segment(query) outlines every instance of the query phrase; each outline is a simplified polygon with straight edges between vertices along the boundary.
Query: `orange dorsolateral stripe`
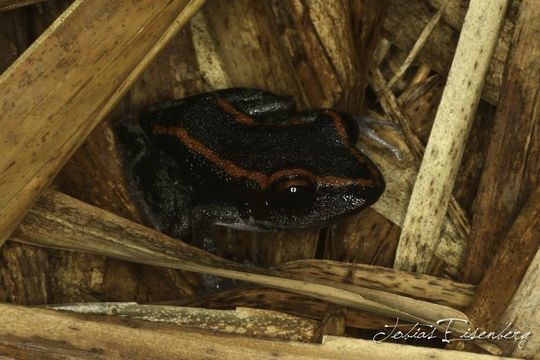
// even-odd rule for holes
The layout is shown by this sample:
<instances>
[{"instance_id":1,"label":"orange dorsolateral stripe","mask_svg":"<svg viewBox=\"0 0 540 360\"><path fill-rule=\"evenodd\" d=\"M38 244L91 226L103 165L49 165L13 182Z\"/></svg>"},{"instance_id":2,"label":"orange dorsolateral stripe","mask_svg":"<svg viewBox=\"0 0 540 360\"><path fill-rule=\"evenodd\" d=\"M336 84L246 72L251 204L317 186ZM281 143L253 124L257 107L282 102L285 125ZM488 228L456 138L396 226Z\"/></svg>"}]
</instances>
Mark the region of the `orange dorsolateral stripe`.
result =
<instances>
[{"instance_id":1,"label":"orange dorsolateral stripe","mask_svg":"<svg viewBox=\"0 0 540 360\"><path fill-rule=\"evenodd\" d=\"M314 181L318 183L326 184L338 186L342 186L359 185L368 187L373 185L373 181L366 179L355 179L345 178L330 176L319 176L315 175L308 171L304 169L297 168L295 169L291 169L281 170L274 173L268 178L268 182L273 183L276 179L297 175L303 176Z\"/></svg>"},{"instance_id":2,"label":"orange dorsolateral stripe","mask_svg":"<svg viewBox=\"0 0 540 360\"><path fill-rule=\"evenodd\" d=\"M354 157L356 157L359 162L366 165L370 174L372 178L377 178L377 172L373 165L368 162L364 156L348 139L347 133L344 125L343 124L343 120L339 114L332 110L326 110L325 113L329 115L333 120L337 131L342 141L349 150ZM372 184L373 186L373 181L369 180Z\"/></svg>"},{"instance_id":3,"label":"orange dorsolateral stripe","mask_svg":"<svg viewBox=\"0 0 540 360\"><path fill-rule=\"evenodd\" d=\"M338 186L358 185L363 186L370 187L374 185L374 181L367 179L355 179L330 176L318 176L304 169L288 169L279 171L269 176L263 173L257 171L244 169L233 162L222 158L202 143L191 137L185 129L178 127L167 127L159 125L154 125L152 130L155 135L168 135L173 136L178 139L189 148L196 152L215 165L220 168L232 177L239 177L246 178L256 183L263 189L265 189L276 180L280 178L295 175L300 175L308 178L317 183Z\"/></svg>"},{"instance_id":4,"label":"orange dorsolateral stripe","mask_svg":"<svg viewBox=\"0 0 540 360\"><path fill-rule=\"evenodd\" d=\"M217 99L219 106L227 113L231 115L235 120L243 124L249 125L253 125L255 123L253 119L249 116L237 110L234 106L224 99L220 97Z\"/></svg>"},{"instance_id":5,"label":"orange dorsolateral stripe","mask_svg":"<svg viewBox=\"0 0 540 360\"><path fill-rule=\"evenodd\" d=\"M226 113L230 115L239 123L246 125L263 125L255 120L248 115L243 113L238 110L230 103L226 100L218 96L217 100L218 104ZM264 124L268 126L278 127L282 127L294 125L305 125L306 123L299 119L295 119L282 123L276 123Z\"/></svg>"},{"instance_id":6,"label":"orange dorsolateral stripe","mask_svg":"<svg viewBox=\"0 0 540 360\"><path fill-rule=\"evenodd\" d=\"M201 155L209 161L225 171L229 175L233 177L245 177L257 183L262 188L266 188L268 179L265 174L255 171L251 171L240 167L233 163L232 161L223 159L216 154L210 149L200 142L192 138L185 129L178 127L168 127L157 125L153 127L153 133L161 135L170 135L177 138L189 148Z\"/></svg>"}]
</instances>

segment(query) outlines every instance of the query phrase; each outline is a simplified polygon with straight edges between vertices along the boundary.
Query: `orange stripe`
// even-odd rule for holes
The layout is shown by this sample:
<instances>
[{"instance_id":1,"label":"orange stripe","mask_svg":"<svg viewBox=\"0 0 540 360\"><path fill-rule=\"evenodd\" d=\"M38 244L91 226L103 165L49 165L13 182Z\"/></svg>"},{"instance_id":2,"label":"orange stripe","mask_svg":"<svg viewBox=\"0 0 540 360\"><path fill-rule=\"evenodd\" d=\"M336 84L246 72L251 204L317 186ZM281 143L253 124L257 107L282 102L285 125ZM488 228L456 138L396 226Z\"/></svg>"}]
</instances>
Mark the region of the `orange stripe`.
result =
<instances>
[{"instance_id":1,"label":"orange stripe","mask_svg":"<svg viewBox=\"0 0 540 360\"><path fill-rule=\"evenodd\" d=\"M349 141L345 127L343 124L343 120L339 114L332 110L326 110L325 113L332 117L337 131L342 141L349 150L352 155L356 157L359 162L367 166L369 172L372 179L378 178L378 172L370 162L366 160L366 157ZM373 184L374 184L374 181L368 180Z\"/></svg>"},{"instance_id":2,"label":"orange stripe","mask_svg":"<svg viewBox=\"0 0 540 360\"><path fill-rule=\"evenodd\" d=\"M153 127L153 134L171 135L176 137L192 150L203 156L205 158L212 163L225 171L229 175L233 177L245 177L259 184L260 188L266 188L268 179L267 176L259 172L246 170L238 166L231 161L222 159L210 149L200 142L192 138L185 129L176 127L166 127L158 125Z\"/></svg>"},{"instance_id":3,"label":"orange stripe","mask_svg":"<svg viewBox=\"0 0 540 360\"><path fill-rule=\"evenodd\" d=\"M246 125L262 125L276 127L282 127L294 125L304 125L307 123L299 119L295 119L282 123L267 123L267 124L256 122L253 118L246 114L239 111L230 103L226 100L220 97L217 98L218 104L223 110L234 118L236 122Z\"/></svg>"},{"instance_id":4,"label":"orange stripe","mask_svg":"<svg viewBox=\"0 0 540 360\"><path fill-rule=\"evenodd\" d=\"M291 169L281 170L274 173L269 177L269 183L272 183L276 180L283 177L298 175L306 177L316 182L328 185L343 186L356 185L369 186L373 185L373 181L366 179L357 179L345 178L330 176L318 176L304 169Z\"/></svg>"},{"instance_id":5,"label":"orange stripe","mask_svg":"<svg viewBox=\"0 0 540 360\"><path fill-rule=\"evenodd\" d=\"M262 189L266 189L274 181L282 177L294 175L299 175L304 176L319 184L339 186L357 185L369 187L374 185L373 181L368 179L355 179L330 176L318 176L304 169L289 169L279 171L269 176L257 171L248 170L238 166L232 161L223 159L216 154L210 149L200 142L192 138L185 129L177 127L167 127L155 124L152 130L155 135L169 135L177 138L189 148L202 156L232 177L241 177L246 178L258 184Z\"/></svg>"},{"instance_id":6,"label":"orange stripe","mask_svg":"<svg viewBox=\"0 0 540 360\"><path fill-rule=\"evenodd\" d=\"M231 115L237 122L248 125L252 125L255 123L253 119L249 116L237 110L234 106L224 99L220 97L218 97L217 102L218 100L218 103L224 111Z\"/></svg>"}]
</instances>

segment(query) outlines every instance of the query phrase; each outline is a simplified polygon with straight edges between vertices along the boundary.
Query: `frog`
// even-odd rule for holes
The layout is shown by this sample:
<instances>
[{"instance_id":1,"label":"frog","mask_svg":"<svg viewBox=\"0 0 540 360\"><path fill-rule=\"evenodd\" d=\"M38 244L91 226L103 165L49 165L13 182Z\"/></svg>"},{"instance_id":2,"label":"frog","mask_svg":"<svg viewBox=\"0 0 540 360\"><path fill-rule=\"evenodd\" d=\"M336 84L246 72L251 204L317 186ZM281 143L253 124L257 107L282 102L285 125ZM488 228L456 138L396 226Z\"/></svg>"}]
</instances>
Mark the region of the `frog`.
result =
<instances>
[{"instance_id":1,"label":"frog","mask_svg":"<svg viewBox=\"0 0 540 360\"><path fill-rule=\"evenodd\" d=\"M220 226L251 231L281 231L323 228L373 205L385 190L385 180L378 166L356 147L360 132L359 121L349 114L331 109L319 109L298 111L293 97L253 88L231 88L212 91L156 105L138 117L128 116L117 124L116 132L128 186L139 209L149 224L163 233L179 239L191 238L194 244L210 252L216 252L215 227Z\"/></svg>"}]
</instances>

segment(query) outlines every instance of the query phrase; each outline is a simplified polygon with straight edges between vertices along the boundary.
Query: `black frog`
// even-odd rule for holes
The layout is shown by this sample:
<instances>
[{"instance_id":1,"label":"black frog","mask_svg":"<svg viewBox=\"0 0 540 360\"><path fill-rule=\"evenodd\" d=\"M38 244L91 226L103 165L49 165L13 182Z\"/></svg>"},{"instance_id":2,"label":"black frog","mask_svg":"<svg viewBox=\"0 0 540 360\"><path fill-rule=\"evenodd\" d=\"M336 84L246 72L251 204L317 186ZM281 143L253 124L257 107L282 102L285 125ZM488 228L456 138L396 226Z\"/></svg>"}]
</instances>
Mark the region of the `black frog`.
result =
<instances>
[{"instance_id":1,"label":"black frog","mask_svg":"<svg viewBox=\"0 0 540 360\"><path fill-rule=\"evenodd\" d=\"M281 230L325 227L339 219L368 207L380 197L385 187L383 176L374 163L355 147L359 134L357 121L347 114L328 109L296 112L293 98L255 89L236 88L205 93L161 105L152 109L139 118L129 118L118 126L118 137L130 186L140 208L154 227L171 236L181 238L193 235L196 244L208 250L213 251L212 229L216 225L251 230Z\"/></svg>"}]
</instances>

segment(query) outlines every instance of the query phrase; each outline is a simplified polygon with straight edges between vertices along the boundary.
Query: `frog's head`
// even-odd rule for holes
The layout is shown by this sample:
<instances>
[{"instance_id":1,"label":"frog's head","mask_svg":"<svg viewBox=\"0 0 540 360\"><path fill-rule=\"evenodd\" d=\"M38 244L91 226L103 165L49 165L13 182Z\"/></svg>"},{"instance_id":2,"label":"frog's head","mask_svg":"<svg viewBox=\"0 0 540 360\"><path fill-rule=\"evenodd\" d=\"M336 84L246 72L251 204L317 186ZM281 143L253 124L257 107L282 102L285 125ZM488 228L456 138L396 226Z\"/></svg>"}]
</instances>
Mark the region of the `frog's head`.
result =
<instances>
[{"instance_id":1,"label":"frog's head","mask_svg":"<svg viewBox=\"0 0 540 360\"><path fill-rule=\"evenodd\" d=\"M385 183L383 176L375 164L355 147L358 137L358 131L355 120L347 115L331 111L322 111L307 124L296 128L290 127L280 137L276 136L269 137L268 149L273 149L273 154L279 154L279 159L275 155L264 169L273 171L265 171L266 175L259 190L252 192L252 197L245 202L249 216L248 227L260 229L279 230L324 227L346 216L359 211L375 203L384 191ZM261 138L259 148L263 148Z\"/></svg>"}]
</instances>

